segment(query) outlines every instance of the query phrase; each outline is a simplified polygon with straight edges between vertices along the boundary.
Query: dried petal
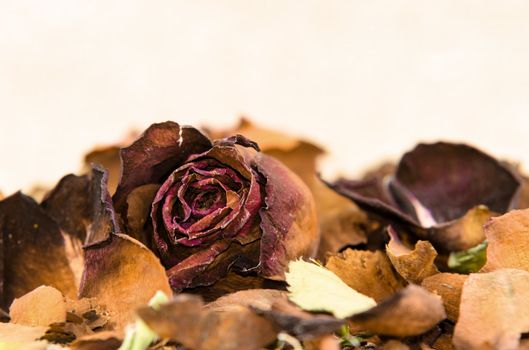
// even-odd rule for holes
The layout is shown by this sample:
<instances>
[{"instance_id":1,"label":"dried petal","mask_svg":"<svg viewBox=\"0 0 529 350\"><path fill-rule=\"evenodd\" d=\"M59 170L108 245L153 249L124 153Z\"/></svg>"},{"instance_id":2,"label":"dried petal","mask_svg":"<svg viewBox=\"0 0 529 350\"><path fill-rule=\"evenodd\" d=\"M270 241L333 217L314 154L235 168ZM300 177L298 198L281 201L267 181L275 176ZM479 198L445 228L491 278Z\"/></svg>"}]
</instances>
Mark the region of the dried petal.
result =
<instances>
[{"instance_id":1,"label":"dried petal","mask_svg":"<svg viewBox=\"0 0 529 350\"><path fill-rule=\"evenodd\" d=\"M378 179L359 181L342 180L328 186L356 202L361 208L379 216L387 222L405 226L411 232L419 237L431 239L433 244L444 250L461 250L469 248L482 240L481 225L493 212L502 213L516 206L520 184L518 178L508 167L478 150L466 145L440 142L433 144L420 144L414 149L403 156L393 176L388 176L382 181ZM480 205L490 208L491 212L483 209L472 209Z\"/></svg>"},{"instance_id":2,"label":"dried petal","mask_svg":"<svg viewBox=\"0 0 529 350\"><path fill-rule=\"evenodd\" d=\"M85 248L85 269L79 293L80 297L94 297L109 311L112 324L117 330L121 330L125 325L133 320L135 309L146 304L159 289L168 295L172 294L164 269L155 255L138 241L128 236L120 234L112 234L107 240Z\"/></svg>"},{"instance_id":3,"label":"dried petal","mask_svg":"<svg viewBox=\"0 0 529 350\"><path fill-rule=\"evenodd\" d=\"M168 121L163 123L153 124L130 146L121 150L122 168L122 175L114 197L117 210L121 212L128 196L133 189L139 186L151 183L159 183L191 155L205 152L212 146L211 141L196 129L191 127L181 126L176 123Z\"/></svg>"},{"instance_id":4,"label":"dried petal","mask_svg":"<svg viewBox=\"0 0 529 350\"><path fill-rule=\"evenodd\" d=\"M271 343L276 338L276 333L270 323L247 308L242 306L230 308L229 310L220 312L210 310L206 311L202 310L202 302L199 297L181 294L172 301L163 305L157 310L150 308L143 308L138 311L140 318L152 329L162 337L173 339L187 347L198 350L214 350L259 349Z\"/></svg>"},{"instance_id":5,"label":"dried petal","mask_svg":"<svg viewBox=\"0 0 529 350\"><path fill-rule=\"evenodd\" d=\"M315 255L319 241L319 231L314 200L309 190L300 180L274 159L265 155L259 154L255 158L254 163L258 170L266 178L266 185L265 189L266 195L265 201L266 207L262 208L259 213L261 220L260 226L262 230L260 262L260 271L263 276L274 279L284 279L284 271L289 262L300 257L311 257Z\"/></svg>"},{"instance_id":6,"label":"dried petal","mask_svg":"<svg viewBox=\"0 0 529 350\"><path fill-rule=\"evenodd\" d=\"M88 335L78 339L71 344L71 349L76 350L117 350L120 346L122 342L122 337L120 333L111 331L104 331L89 335Z\"/></svg>"},{"instance_id":7,"label":"dried petal","mask_svg":"<svg viewBox=\"0 0 529 350\"><path fill-rule=\"evenodd\" d=\"M529 271L529 236L527 233L529 230L529 209L524 210L515 210L501 216L493 218L486 224L484 228L486 238L488 243L487 250L487 260L485 265L481 271L491 271L502 268L514 268Z\"/></svg>"},{"instance_id":8,"label":"dried petal","mask_svg":"<svg viewBox=\"0 0 529 350\"><path fill-rule=\"evenodd\" d=\"M460 302L463 285L467 278L467 275L463 275L451 273L439 273L425 278L422 282L421 286L430 292L437 294L441 297L445 308L448 319L455 322L458 319Z\"/></svg>"},{"instance_id":9,"label":"dried petal","mask_svg":"<svg viewBox=\"0 0 529 350\"><path fill-rule=\"evenodd\" d=\"M418 241L415 245L414 249L412 250L407 247L400 241L396 232L390 226L388 232L391 238L390 242L386 246L386 252L395 269L404 279L410 283L420 284L424 278L438 273L439 272L435 264L437 253L434 247L427 241Z\"/></svg>"},{"instance_id":10,"label":"dried petal","mask_svg":"<svg viewBox=\"0 0 529 350\"><path fill-rule=\"evenodd\" d=\"M404 287L403 281L396 275L391 266L391 263L382 251L377 251L373 252L369 251L348 249L341 253L336 255L330 256L325 267L333 272L345 282L351 288L374 299L378 302L392 295L398 290Z\"/></svg>"},{"instance_id":11,"label":"dried petal","mask_svg":"<svg viewBox=\"0 0 529 350\"><path fill-rule=\"evenodd\" d=\"M52 287L44 286L40 286L34 290L14 300L10 307L10 315L12 323L30 326L47 326L54 322L66 322L66 305L64 297L60 291Z\"/></svg>"},{"instance_id":12,"label":"dried petal","mask_svg":"<svg viewBox=\"0 0 529 350\"><path fill-rule=\"evenodd\" d=\"M206 305L206 309L218 311L223 311L228 310L234 306L242 306L249 307L261 310L270 310L273 304L280 300L287 300L287 293L284 291L269 289L250 289L229 294L222 297L213 302Z\"/></svg>"},{"instance_id":13,"label":"dried petal","mask_svg":"<svg viewBox=\"0 0 529 350\"><path fill-rule=\"evenodd\" d=\"M49 285L58 289L67 296L75 296L77 290L73 273L68 264L65 248L65 241L58 226L43 210L34 200L18 192L0 202L0 242L3 246L3 253L2 262L9 262L4 265L2 284L0 287L0 291L3 296L2 306L10 305L12 300L25 294L41 285Z\"/></svg>"},{"instance_id":14,"label":"dried petal","mask_svg":"<svg viewBox=\"0 0 529 350\"><path fill-rule=\"evenodd\" d=\"M459 318L455 328L453 341L457 349L476 349L480 348L507 349L516 349L519 344L521 334L529 331L529 313L527 312L529 296L529 272L513 269L500 269L489 273L470 274L464 284L462 293Z\"/></svg>"},{"instance_id":15,"label":"dried petal","mask_svg":"<svg viewBox=\"0 0 529 350\"><path fill-rule=\"evenodd\" d=\"M441 298L416 285L410 285L405 288L400 290L393 296L383 301L373 308L365 312L355 315L350 318L355 329L367 330L380 335L403 337L419 335L429 330L446 317Z\"/></svg>"},{"instance_id":16,"label":"dried petal","mask_svg":"<svg viewBox=\"0 0 529 350\"><path fill-rule=\"evenodd\" d=\"M480 205L471 209L460 218L440 225L432 229L428 239L435 245L440 246L449 251L459 251L469 249L482 242L485 238L483 226L491 217L499 215L491 211L486 206Z\"/></svg>"}]
</instances>

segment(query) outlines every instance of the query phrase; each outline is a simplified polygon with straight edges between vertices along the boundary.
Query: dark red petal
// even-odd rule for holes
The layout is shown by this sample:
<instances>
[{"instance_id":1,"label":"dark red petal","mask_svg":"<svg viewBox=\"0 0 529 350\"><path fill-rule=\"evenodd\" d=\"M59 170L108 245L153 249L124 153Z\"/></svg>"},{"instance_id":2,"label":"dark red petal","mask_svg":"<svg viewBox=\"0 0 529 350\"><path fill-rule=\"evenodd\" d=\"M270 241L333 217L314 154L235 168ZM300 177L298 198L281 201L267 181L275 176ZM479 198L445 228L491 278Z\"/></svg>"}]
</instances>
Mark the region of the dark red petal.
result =
<instances>
[{"instance_id":1,"label":"dark red petal","mask_svg":"<svg viewBox=\"0 0 529 350\"><path fill-rule=\"evenodd\" d=\"M520 184L515 175L498 161L490 156L468 145L440 142L432 144L420 144L414 149L403 156L397 168L394 182L409 191L431 214L437 223L441 223L459 218L472 208L478 205L486 205L491 211L502 213L516 206L517 194Z\"/></svg>"},{"instance_id":2,"label":"dark red petal","mask_svg":"<svg viewBox=\"0 0 529 350\"><path fill-rule=\"evenodd\" d=\"M315 254L319 241L319 229L317 224L315 204L311 193L304 183L286 167L271 157L258 153L253 162L258 172L266 179L265 192L265 207L261 208L259 212L261 220L260 226L262 230L260 261L260 271L266 277L277 279L282 279L289 261L302 257L310 257Z\"/></svg>"},{"instance_id":3,"label":"dark red petal","mask_svg":"<svg viewBox=\"0 0 529 350\"><path fill-rule=\"evenodd\" d=\"M146 184L163 182L170 173L184 163L189 156L207 151L212 145L210 140L194 127L182 126L174 122L169 121L163 123L153 124L145 131L141 137L130 146L121 150L122 166L122 175L114 199L117 209L122 213L127 196L134 188Z\"/></svg>"}]
</instances>

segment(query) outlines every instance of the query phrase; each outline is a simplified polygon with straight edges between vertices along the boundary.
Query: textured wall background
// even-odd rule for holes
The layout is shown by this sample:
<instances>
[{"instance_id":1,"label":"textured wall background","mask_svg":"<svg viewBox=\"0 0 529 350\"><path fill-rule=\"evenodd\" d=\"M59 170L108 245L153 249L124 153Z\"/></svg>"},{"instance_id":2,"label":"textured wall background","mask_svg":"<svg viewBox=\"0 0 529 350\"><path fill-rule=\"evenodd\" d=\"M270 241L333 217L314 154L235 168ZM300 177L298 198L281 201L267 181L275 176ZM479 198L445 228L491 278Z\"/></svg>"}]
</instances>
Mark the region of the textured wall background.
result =
<instances>
[{"instance_id":1,"label":"textured wall background","mask_svg":"<svg viewBox=\"0 0 529 350\"><path fill-rule=\"evenodd\" d=\"M421 140L465 140L496 154L529 163L529 1L447 0L376 0L312 1L308 0L142 1L0 0L0 188L5 194L38 180L55 183L64 173L78 170L81 154L95 143L112 142L125 133L129 126L145 127L152 122L170 119L189 124L232 125L240 114L247 114L260 123L311 138L325 145L331 153L325 164L325 174L356 173L382 158L395 157Z\"/></svg>"}]
</instances>

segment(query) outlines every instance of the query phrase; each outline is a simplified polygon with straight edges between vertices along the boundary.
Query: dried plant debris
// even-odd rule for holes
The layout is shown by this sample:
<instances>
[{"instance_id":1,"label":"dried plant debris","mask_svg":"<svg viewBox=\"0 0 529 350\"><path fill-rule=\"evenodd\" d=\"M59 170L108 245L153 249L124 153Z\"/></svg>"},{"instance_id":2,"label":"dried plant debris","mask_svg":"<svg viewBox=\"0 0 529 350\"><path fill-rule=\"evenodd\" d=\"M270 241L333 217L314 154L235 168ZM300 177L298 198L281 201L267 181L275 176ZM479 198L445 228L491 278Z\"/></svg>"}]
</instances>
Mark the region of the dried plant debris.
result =
<instances>
[{"instance_id":1,"label":"dried plant debris","mask_svg":"<svg viewBox=\"0 0 529 350\"><path fill-rule=\"evenodd\" d=\"M455 328L454 337L454 344L459 349L518 349L521 335L529 331L529 272L515 269L499 269L493 272L485 273L471 274L464 283L458 321Z\"/></svg>"},{"instance_id":2,"label":"dried plant debris","mask_svg":"<svg viewBox=\"0 0 529 350\"><path fill-rule=\"evenodd\" d=\"M347 249L343 252L335 255L330 256L325 266L344 281L348 286L357 291L372 298L378 302L389 297L404 286L404 282L395 272L390 261L384 252L380 251L371 251Z\"/></svg>"},{"instance_id":3,"label":"dried plant debris","mask_svg":"<svg viewBox=\"0 0 529 350\"><path fill-rule=\"evenodd\" d=\"M520 172L520 167L496 159L469 145L443 142L419 145L404 155L397 164L387 162L353 181L342 179L327 185L318 176L318 159L325 154L322 148L304 140L242 120L233 131L209 129L207 135L195 128L171 122L153 124L142 133L87 154L83 175L65 175L54 188L44 194L41 203L20 192L0 199L0 349L242 350L507 349L528 349L529 251L529 210L512 210L526 207L529 178Z\"/></svg>"},{"instance_id":4,"label":"dried plant debris","mask_svg":"<svg viewBox=\"0 0 529 350\"><path fill-rule=\"evenodd\" d=\"M404 279L410 283L420 284L424 278L437 274L439 272L435 264L437 253L434 247L427 241L418 241L415 245L414 249L412 250L405 246L400 240L396 231L389 227L388 232L391 238L390 242L386 246L386 253L395 269Z\"/></svg>"},{"instance_id":5,"label":"dried plant debris","mask_svg":"<svg viewBox=\"0 0 529 350\"><path fill-rule=\"evenodd\" d=\"M442 250L453 251L468 249L484 240L481 225L494 213L503 213L518 206L519 177L500 162L488 155L468 145L439 142L432 144L421 144L403 156L393 174L373 182L341 180L329 185L334 189L356 202L360 207L381 217L384 221L404 226L419 237L431 240L434 245Z\"/></svg>"}]
</instances>

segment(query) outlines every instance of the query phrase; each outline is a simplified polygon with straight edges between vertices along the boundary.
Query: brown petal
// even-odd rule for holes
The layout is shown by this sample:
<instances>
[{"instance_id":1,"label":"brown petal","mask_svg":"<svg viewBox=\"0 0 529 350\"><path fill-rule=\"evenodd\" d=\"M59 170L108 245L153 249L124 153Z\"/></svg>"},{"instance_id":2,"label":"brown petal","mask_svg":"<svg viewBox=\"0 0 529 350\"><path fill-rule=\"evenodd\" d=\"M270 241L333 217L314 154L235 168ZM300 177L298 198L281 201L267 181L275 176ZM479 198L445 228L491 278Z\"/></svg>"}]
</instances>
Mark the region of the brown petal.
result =
<instances>
[{"instance_id":1,"label":"brown petal","mask_svg":"<svg viewBox=\"0 0 529 350\"><path fill-rule=\"evenodd\" d=\"M301 340L314 339L323 335L336 332L345 324L344 320L333 317L326 314L317 314L306 312L294 304L287 300L283 299L278 299L272 305L271 309L259 309L255 308L256 312L272 322L276 329L280 330L296 337Z\"/></svg>"},{"instance_id":2,"label":"brown petal","mask_svg":"<svg viewBox=\"0 0 529 350\"><path fill-rule=\"evenodd\" d=\"M85 248L85 267L79 293L80 297L95 297L103 307L109 311L111 321L116 330L120 330L129 322L133 321L135 309L146 304L159 289L167 295L172 294L164 269L159 260L149 249L136 240L126 235L118 234L112 234L107 240Z\"/></svg>"},{"instance_id":3,"label":"brown petal","mask_svg":"<svg viewBox=\"0 0 529 350\"><path fill-rule=\"evenodd\" d=\"M3 298L1 306L5 307L11 304L11 301L42 285L49 285L58 289L67 296L74 297L77 290L73 273L69 266L65 249L65 241L58 226L33 199L19 192L0 202L0 245L4 245L0 252L0 257L3 264L3 285L0 283L0 291Z\"/></svg>"},{"instance_id":4,"label":"brown petal","mask_svg":"<svg viewBox=\"0 0 529 350\"><path fill-rule=\"evenodd\" d=\"M386 253L397 272L407 281L411 283L420 284L423 279L439 272L434 262L437 256L437 253L434 247L427 241L418 241L413 250L406 247L399 239L396 232L390 227L388 231L391 238L390 242L386 246Z\"/></svg>"},{"instance_id":5,"label":"brown petal","mask_svg":"<svg viewBox=\"0 0 529 350\"><path fill-rule=\"evenodd\" d=\"M41 286L21 297L14 300L10 307L10 315L12 323L30 326L47 326L54 322L66 322L66 305L64 297L60 291L52 287L46 286Z\"/></svg>"},{"instance_id":6,"label":"brown petal","mask_svg":"<svg viewBox=\"0 0 529 350\"><path fill-rule=\"evenodd\" d=\"M149 238L146 233L145 224L150 217L151 205L158 190L160 186L156 184L150 184L146 185L140 186L131 191L126 201L127 205L126 226L127 224L127 234L135 238L150 248L151 243Z\"/></svg>"},{"instance_id":7,"label":"brown petal","mask_svg":"<svg viewBox=\"0 0 529 350\"><path fill-rule=\"evenodd\" d=\"M368 219L367 215L356 206L353 202L330 189L318 180L312 189L316 200L321 233L321 240L317 255L320 260L326 259L327 253L335 253L347 246L353 246L368 243L367 236L379 226L373 221Z\"/></svg>"},{"instance_id":8,"label":"brown petal","mask_svg":"<svg viewBox=\"0 0 529 350\"><path fill-rule=\"evenodd\" d=\"M188 348L199 350L235 350L240 349L257 350L271 343L276 338L276 333L270 323L247 308L242 306L234 307L222 312L206 311L202 309L203 304L200 298L196 296L181 294L170 302L161 306L157 311L151 308L143 308L138 310L138 314L149 327L162 337L173 339Z\"/></svg>"},{"instance_id":9,"label":"brown petal","mask_svg":"<svg viewBox=\"0 0 529 350\"><path fill-rule=\"evenodd\" d=\"M186 290L187 293L200 295L204 300L208 302L216 300L223 296L233 295L237 292L246 290L250 291L254 289L273 289L286 290L286 283L281 281L275 281L252 275L243 275L233 272L229 272L227 276L221 279L212 285L203 287L198 287Z\"/></svg>"},{"instance_id":10,"label":"brown petal","mask_svg":"<svg viewBox=\"0 0 529 350\"><path fill-rule=\"evenodd\" d=\"M468 276L454 273L439 273L425 278L422 282L421 286L427 290L438 295L442 298L448 319L455 322L459 316L459 310L462 288Z\"/></svg>"},{"instance_id":11,"label":"brown petal","mask_svg":"<svg viewBox=\"0 0 529 350\"><path fill-rule=\"evenodd\" d=\"M471 209L461 218L433 227L428 239L437 247L439 247L446 251L459 251L468 249L481 243L485 238L483 226L490 218L499 214L490 211L486 206L480 205Z\"/></svg>"},{"instance_id":12,"label":"brown petal","mask_svg":"<svg viewBox=\"0 0 529 350\"><path fill-rule=\"evenodd\" d=\"M118 226L112 205L110 196L107 189L107 174L104 169L96 165L94 165L89 176L82 176L68 175L62 178L54 189L48 193L42 203L42 206L49 216L54 219L67 234L78 239L83 243L89 244L105 240L111 232L116 231Z\"/></svg>"},{"instance_id":13,"label":"brown petal","mask_svg":"<svg viewBox=\"0 0 529 350\"><path fill-rule=\"evenodd\" d=\"M487 261L482 271L490 271L502 268L514 268L529 271L529 209L523 210L515 210L501 216L493 218L484 226L485 234L488 243L487 250Z\"/></svg>"},{"instance_id":14,"label":"brown petal","mask_svg":"<svg viewBox=\"0 0 529 350\"><path fill-rule=\"evenodd\" d=\"M108 331L104 331L93 334L85 336L78 339L71 344L71 349L76 350L117 350L120 346L122 342L122 336L118 332Z\"/></svg>"},{"instance_id":15,"label":"brown petal","mask_svg":"<svg viewBox=\"0 0 529 350\"><path fill-rule=\"evenodd\" d=\"M500 350L505 349L515 349L519 346L520 335L529 331L529 315L528 311L529 289L529 272L513 269L501 269L488 273L471 274L464 284L461 300L459 320L456 325L453 340L457 349L466 349L491 348Z\"/></svg>"},{"instance_id":16,"label":"brown petal","mask_svg":"<svg viewBox=\"0 0 529 350\"><path fill-rule=\"evenodd\" d=\"M250 289L229 294L222 297L213 302L206 305L206 309L220 311L228 310L234 306L234 305L239 306L251 307L262 310L270 310L273 304L279 300L287 300L287 296L286 291L282 291L270 289Z\"/></svg>"},{"instance_id":17,"label":"brown petal","mask_svg":"<svg viewBox=\"0 0 529 350\"><path fill-rule=\"evenodd\" d=\"M373 308L365 312L355 315L351 318L352 324L355 329L367 330L380 335L384 335L400 337L414 336L424 333L446 318L441 298L416 285L410 285L405 288L400 290L393 296L383 301Z\"/></svg>"},{"instance_id":18,"label":"brown petal","mask_svg":"<svg viewBox=\"0 0 529 350\"><path fill-rule=\"evenodd\" d=\"M377 302L391 296L398 290L403 288L403 282L394 272L388 259L383 252L377 251L373 252L360 250L347 249L343 253L330 256L325 267L334 273L339 277L349 286L355 290L376 300Z\"/></svg>"}]
</instances>

